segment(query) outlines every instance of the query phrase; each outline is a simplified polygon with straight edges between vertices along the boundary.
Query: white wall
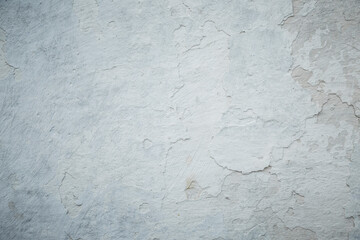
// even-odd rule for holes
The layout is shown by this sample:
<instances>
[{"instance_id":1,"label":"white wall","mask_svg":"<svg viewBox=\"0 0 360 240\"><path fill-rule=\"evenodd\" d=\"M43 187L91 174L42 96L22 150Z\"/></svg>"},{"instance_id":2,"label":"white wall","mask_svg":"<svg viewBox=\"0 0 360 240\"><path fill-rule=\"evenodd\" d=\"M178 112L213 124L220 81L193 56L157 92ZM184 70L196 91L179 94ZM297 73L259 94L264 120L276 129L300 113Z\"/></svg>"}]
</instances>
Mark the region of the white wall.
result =
<instances>
[{"instance_id":1,"label":"white wall","mask_svg":"<svg viewBox=\"0 0 360 240\"><path fill-rule=\"evenodd\" d=\"M317 1L313 0L193 0L122 0L10 1L0 0L0 9L0 239L148 239L152 240L169 239L304 239L360 239L360 2L356 0Z\"/></svg>"}]
</instances>

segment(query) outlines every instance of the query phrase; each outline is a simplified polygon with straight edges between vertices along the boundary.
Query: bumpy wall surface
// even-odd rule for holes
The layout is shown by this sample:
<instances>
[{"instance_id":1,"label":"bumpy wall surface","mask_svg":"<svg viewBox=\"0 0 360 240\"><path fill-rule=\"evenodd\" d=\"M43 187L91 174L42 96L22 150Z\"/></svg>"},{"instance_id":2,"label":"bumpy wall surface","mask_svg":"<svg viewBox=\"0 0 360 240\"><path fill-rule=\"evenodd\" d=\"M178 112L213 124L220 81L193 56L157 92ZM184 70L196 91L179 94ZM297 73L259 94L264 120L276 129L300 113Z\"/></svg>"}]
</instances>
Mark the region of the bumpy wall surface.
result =
<instances>
[{"instance_id":1,"label":"bumpy wall surface","mask_svg":"<svg viewBox=\"0 0 360 240\"><path fill-rule=\"evenodd\" d=\"M70 0L32 1L0 0L0 239L70 239L74 240L101 239L177 240L298 239L360 239L360 0L354 0L141 0Z\"/></svg>"}]
</instances>

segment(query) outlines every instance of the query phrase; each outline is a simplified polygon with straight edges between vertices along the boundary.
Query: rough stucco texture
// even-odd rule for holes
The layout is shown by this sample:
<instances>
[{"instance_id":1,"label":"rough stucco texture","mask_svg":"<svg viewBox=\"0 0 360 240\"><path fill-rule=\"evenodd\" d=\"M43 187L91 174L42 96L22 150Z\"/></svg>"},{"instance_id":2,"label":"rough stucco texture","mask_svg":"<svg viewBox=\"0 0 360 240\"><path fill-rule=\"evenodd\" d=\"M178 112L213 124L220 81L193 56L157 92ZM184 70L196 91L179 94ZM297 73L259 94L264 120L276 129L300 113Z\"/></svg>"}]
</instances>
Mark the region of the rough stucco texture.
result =
<instances>
[{"instance_id":1,"label":"rough stucco texture","mask_svg":"<svg viewBox=\"0 0 360 240\"><path fill-rule=\"evenodd\" d=\"M0 0L0 239L63 239L82 240L137 239L141 240L196 239L224 240L247 239L301 240L360 239L360 0L354 0L273 0L211 0L207 1L173 0L128 0L116 1L104 0L26 1Z\"/></svg>"}]
</instances>

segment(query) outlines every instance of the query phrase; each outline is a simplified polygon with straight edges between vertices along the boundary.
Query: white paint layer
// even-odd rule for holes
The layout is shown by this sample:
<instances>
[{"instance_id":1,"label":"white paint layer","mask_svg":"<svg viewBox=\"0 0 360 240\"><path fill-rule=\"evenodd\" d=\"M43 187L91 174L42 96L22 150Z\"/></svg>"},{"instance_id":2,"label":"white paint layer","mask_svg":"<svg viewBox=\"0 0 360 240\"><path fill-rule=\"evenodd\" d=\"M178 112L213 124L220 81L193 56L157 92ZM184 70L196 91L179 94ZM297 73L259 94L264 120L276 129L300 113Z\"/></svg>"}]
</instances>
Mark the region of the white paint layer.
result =
<instances>
[{"instance_id":1,"label":"white paint layer","mask_svg":"<svg viewBox=\"0 0 360 240\"><path fill-rule=\"evenodd\" d=\"M195 239L227 240L274 239L320 239L360 239L360 42L360 2L356 0L307 1L303 0L243 0L180 1L176 0L138 1L83 0L35 1L0 1L0 239L137 239L142 240Z\"/></svg>"}]
</instances>

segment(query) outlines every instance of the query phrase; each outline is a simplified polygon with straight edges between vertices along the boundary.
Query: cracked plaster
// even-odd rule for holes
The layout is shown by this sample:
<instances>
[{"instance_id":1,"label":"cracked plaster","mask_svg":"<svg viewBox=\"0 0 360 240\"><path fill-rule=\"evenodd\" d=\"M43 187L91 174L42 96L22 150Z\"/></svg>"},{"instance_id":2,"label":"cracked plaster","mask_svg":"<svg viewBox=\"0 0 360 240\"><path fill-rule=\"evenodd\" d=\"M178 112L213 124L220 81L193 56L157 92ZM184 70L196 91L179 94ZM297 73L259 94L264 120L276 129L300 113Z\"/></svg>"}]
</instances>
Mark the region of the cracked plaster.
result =
<instances>
[{"instance_id":1,"label":"cracked plaster","mask_svg":"<svg viewBox=\"0 0 360 240\"><path fill-rule=\"evenodd\" d=\"M1 113L0 117L1 195L0 239L227 239L360 239L360 136L359 127L360 105L360 4L358 0L306 1L302 0L250 1L179 1L175 0L145 1L70 0L62 1L0 1L0 85Z\"/></svg>"}]
</instances>

